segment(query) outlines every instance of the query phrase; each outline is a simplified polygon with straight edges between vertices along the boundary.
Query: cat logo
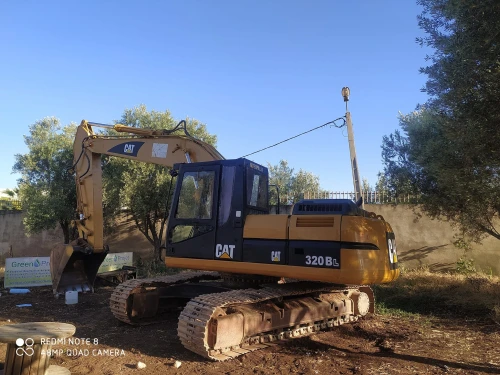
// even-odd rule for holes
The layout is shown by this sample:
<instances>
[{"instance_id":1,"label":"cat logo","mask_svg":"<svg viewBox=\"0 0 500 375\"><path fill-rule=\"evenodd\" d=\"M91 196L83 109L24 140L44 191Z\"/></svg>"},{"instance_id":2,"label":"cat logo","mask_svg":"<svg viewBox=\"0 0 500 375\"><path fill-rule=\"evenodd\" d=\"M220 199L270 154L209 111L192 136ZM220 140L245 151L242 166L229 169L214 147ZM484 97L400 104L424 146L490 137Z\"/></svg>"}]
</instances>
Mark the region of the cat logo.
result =
<instances>
[{"instance_id":1,"label":"cat logo","mask_svg":"<svg viewBox=\"0 0 500 375\"><path fill-rule=\"evenodd\" d=\"M215 252L216 258L223 259L233 259L233 254L235 246L236 245L227 245L217 244L216 246L216 250Z\"/></svg>"},{"instance_id":2,"label":"cat logo","mask_svg":"<svg viewBox=\"0 0 500 375\"><path fill-rule=\"evenodd\" d=\"M272 262L280 262L280 253L282 252L278 251L272 251L271 254L271 258Z\"/></svg>"},{"instance_id":3,"label":"cat logo","mask_svg":"<svg viewBox=\"0 0 500 375\"><path fill-rule=\"evenodd\" d=\"M398 262L397 257L397 251L395 239L389 239L388 242L389 255L391 264L397 263Z\"/></svg>"},{"instance_id":4,"label":"cat logo","mask_svg":"<svg viewBox=\"0 0 500 375\"><path fill-rule=\"evenodd\" d=\"M394 270L395 269L399 268L398 262L398 258L396 244L395 237L394 233L387 233L387 241L389 257L389 262L390 268Z\"/></svg>"},{"instance_id":5,"label":"cat logo","mask_svg":"<svg viewBox=\"0 0 500 375\"><path fill-rule=\"evenodd\" d=\"M118 144L108 150L108 152L116 154L125 155L131 157L136 157L138 153L138 152L144 144L146 142L134 141L128 141L130 142L122 143Z\"/></svg>"},{"instance_id":6,"label":"cat logo","mask_svg":"<svg viewBox=\"0 0 500 375\"><path fill-rule=\"evenodd\" d=\"M131 144L125 144L124 147L124 153L131 154L135 153L134 152L134 149L135 145Z\"/></svg>"}]
</instances>

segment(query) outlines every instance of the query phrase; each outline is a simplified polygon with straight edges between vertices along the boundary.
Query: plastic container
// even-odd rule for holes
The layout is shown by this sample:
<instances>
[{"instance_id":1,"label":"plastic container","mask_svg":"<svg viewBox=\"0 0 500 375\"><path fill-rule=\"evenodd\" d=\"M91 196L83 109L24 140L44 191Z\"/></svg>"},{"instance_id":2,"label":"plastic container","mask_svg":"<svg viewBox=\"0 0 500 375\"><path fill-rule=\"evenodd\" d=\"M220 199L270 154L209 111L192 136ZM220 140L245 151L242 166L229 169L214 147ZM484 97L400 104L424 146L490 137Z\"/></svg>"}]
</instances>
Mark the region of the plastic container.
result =
<instances>
[{"instance_id":1,"label":"plastic container","mask_svg":"<svg viewBox=\"0 0 500 375\"><path fill-rule=\"evenodd\" d=\"M68 304L74 304L78 303L78 292L76 291L67 291L65 294L65 303Z\"/></svg>"},{"instance_id":2,"label":"plastic container","mask_svg":"<svg viewBox=\"0 0 500 375\"><path fill-rule=\"evenodd\" d=\"M15 288L11 289L8 291L12 294L25 294L30 292L30 290L28 289L20 289L18 288L14 289Z\"/></svg>"}]
</instances>

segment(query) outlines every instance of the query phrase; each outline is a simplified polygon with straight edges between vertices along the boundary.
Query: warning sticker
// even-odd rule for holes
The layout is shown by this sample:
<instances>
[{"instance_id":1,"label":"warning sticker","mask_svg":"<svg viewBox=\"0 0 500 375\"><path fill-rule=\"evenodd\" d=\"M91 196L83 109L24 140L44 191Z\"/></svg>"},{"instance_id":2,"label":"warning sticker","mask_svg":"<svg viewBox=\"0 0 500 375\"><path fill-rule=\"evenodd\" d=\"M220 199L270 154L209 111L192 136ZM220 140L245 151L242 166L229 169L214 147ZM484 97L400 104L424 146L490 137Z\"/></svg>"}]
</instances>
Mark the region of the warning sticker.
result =
<instances>
[{"instance_id":1,"label":"warning sticker","mask_svg":"<svg viewBox=\"0 0 500 375\"><path fill-rule=\"evenodd\" d=\"M152 157L161 158L166 158L167 154L168 146L168 144L165 144L153 143L152 152Z\"/></svg>"}]
</instances>

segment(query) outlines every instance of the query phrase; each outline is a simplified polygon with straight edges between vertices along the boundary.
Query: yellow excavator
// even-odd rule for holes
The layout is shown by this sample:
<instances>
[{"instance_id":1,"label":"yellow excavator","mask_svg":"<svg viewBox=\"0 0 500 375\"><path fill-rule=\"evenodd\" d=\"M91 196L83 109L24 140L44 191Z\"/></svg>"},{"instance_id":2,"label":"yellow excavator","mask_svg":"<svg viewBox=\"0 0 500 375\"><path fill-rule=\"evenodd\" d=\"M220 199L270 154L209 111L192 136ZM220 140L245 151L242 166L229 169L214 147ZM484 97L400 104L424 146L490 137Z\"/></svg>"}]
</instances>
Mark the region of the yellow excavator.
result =
<instances>
[{"instance_id":1,"label":"yellow excavator","mask_svg":"<svg viewBox=\"0 0 500 375\"><path fill-rule=\"evenodd\" d=\"M361 208L362 204L346 199L317 199L302 200L294 205L291 214L270 214L268 169L245 158L227 160L212 146L190 136L183 121L184 135L173 135L172 131L143 129L116 124L112 126L82 121L76 132L74 150L79 219L75 221L81 238L68 245L61 245L51 253L51 269L54 293L63 293L68 290L91 291L97 271L109 250L104 243L103 228L101 156L108 155L170 167L176 183L169 215L165 243L165 262L167 266L192 270L148 279L131 279L117 286L110 298L110 308L116 318L129 324L138 325L160 321L165 312L181 310L178 322L178 337L186 348L205 357L221 361L272 345L282 340L303 336L356 320L374 310L374 296L369 284L389 283L399 276L395 239L392 228L382 217ZM110 136L95 133L93 127L109 127L128 136Z\"/></svg>"}]
</instances>

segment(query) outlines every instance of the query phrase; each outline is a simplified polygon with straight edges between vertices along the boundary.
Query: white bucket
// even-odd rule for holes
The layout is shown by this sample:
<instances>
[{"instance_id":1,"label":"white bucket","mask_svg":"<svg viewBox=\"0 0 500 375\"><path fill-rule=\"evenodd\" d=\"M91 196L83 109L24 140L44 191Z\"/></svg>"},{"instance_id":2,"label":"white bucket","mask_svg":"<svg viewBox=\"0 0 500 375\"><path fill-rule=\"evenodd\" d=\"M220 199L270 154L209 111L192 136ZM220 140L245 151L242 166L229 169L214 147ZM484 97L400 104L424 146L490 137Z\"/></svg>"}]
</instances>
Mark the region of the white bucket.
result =
<instances>
[{"instance_id":1,"label":"white bucket","mask_svg":"<svg viewBox=\"0 0 500 375\"><path fill-rule=\"evenodd\" d=\"M78 303L78 292L76 291L67 291L65 294L65 303L68 304L74 304Z\"/></svg>"}]
</instances>

